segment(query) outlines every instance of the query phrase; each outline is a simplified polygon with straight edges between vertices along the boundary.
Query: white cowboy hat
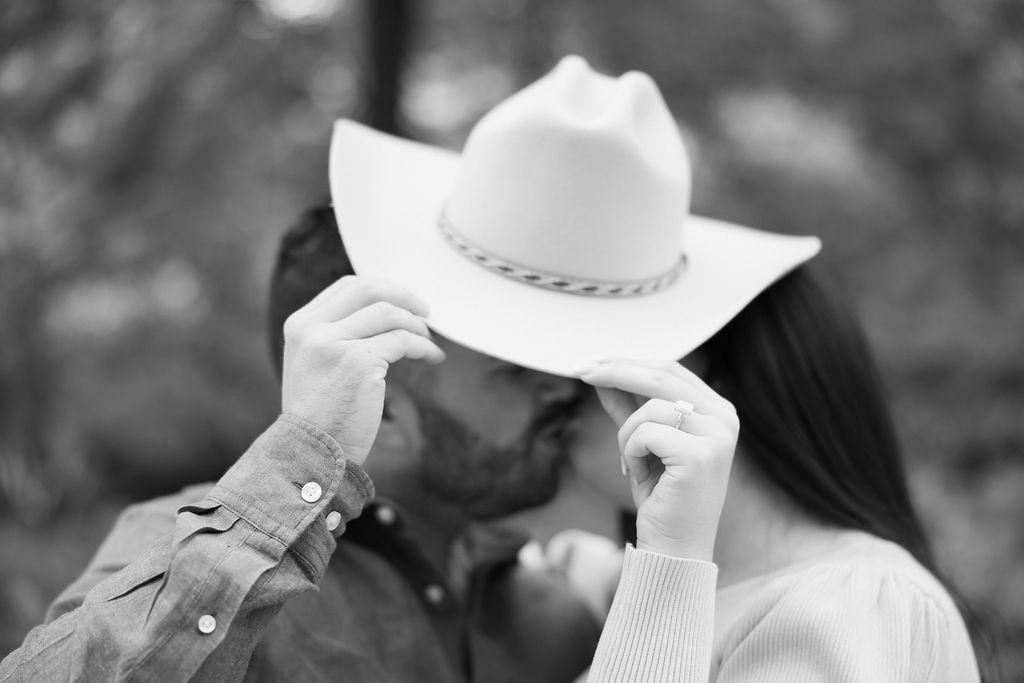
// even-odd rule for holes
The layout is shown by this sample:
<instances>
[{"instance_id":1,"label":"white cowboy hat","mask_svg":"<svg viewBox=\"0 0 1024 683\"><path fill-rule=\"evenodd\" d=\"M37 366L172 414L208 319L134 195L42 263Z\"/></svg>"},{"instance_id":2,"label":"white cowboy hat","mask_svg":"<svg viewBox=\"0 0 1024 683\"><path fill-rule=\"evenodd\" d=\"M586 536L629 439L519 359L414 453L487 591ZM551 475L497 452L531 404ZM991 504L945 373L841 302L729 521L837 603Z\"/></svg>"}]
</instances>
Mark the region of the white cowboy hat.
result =
<instances>
[{"instance_id":1,"label":"white cowboy hat","mask_svg":"<svg viewBox=\"0 0 1024 683\"><path fill-rule=\"evenodd\" d=\"M460 154L376 132L355 122L342 120L335 123L329 163L332 197L343 242L356 273L405 285L432 306L428 324L444 337L485 354L540 371L567 376L592 356L669 360L682 358L714 334L767 286L820 250L818 238L778 235L689 214L691 171L679 131L653 80L635 71L616 78L594 73L581 57L567 57L550 73L495 107L476 124Z\"/></svg>"}]
</instances>

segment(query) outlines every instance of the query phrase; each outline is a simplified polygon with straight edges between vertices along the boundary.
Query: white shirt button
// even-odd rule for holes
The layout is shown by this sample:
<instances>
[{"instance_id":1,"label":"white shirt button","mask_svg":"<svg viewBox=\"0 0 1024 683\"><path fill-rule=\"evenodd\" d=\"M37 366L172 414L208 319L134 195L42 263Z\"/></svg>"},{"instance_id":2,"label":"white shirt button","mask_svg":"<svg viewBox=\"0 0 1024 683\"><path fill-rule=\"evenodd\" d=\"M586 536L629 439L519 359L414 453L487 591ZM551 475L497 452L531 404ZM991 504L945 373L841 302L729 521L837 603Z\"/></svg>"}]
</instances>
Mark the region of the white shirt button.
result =
<instances>
[{"instance_id":1,"label":"white shirt button","mask_svg":"<svg viewBox=\"0 0 1024 683\"><path fill-rule=\"evenodd\" d=\"M341 514L337 511L332 511L326 515L326 525L328 530L332 531L336 530L339 526L341 522Z\"/></svg>"},{"instance_id":2,"label":"white shirt button","mask_svg":"<svg viewBox=\"0 0 1024 683\"><path fill-rule=\"evenodd\" d=\"M320 485L315 482L308 482L301 488L301 495L304 501L308 503L314 503L321 499L323 493Z\"/></svg>"},{"instance_id":3,"label":"white shirt button","mask_svg":"<svg viewBox=\"0 0 1024 683\"><path fill-rule=\"evenodd\" d=\"M424 590L424 595L428 603L435 605L439 605L444 601L446 594L445 590L442 586L435 584L429 584Z\"/></svg>"},{"instance_id":4,"label":"white shirt button","mask_svg":"<svg viewBox=\"0 0 1024 683\"><path fill-rule=\"evenodd\" d=\"M381 505L376 510L375 514L379 523L385 526L390 526L396 521L396 513L394 509L385 505Z\"/></svg>"},{"instance_id":5,"label":"white shirt button","mask_svg":"<svg viewBox=\"0 0 1024 683\"><path fill-rule=\"evenodd\" d=\"M198 620L197 627L201 634L211 634L216 628L216 620L212 615L204 614Z\"/></svg>"}]
</instances>

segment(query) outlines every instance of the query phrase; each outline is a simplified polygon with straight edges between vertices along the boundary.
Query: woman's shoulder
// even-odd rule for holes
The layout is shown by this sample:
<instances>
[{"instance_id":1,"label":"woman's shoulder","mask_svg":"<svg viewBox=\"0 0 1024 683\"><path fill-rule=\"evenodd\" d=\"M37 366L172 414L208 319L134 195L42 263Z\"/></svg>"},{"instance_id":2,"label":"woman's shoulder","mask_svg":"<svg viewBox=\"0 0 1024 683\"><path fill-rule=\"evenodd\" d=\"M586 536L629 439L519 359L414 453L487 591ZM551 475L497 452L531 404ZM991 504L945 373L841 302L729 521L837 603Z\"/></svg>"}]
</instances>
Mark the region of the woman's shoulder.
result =
<instances>
[{"instance_id":1,"label":"woman's shoulder","mask_svg":"<svg viewBox=\"0 0 1024 683\"><path fill-rule=\"evenodd\" d=\"M828 596L837 597L836 590L848 598L874 600L882 590L894 596L932 600L943 609L956 607L945 587L907 551L899 545L863 532L847 532L842 543L831 551L763 575L720 589L719 594L724 601L750 604L759 601L775 604L781 602L808 599L820 600ZM820 605L826 606L831 602L825 599Z\"/></svg>"},{"instance_id":2,"label":"woman's shoulder","mask_svg":"<svg viewBox=\"0 0 1024 683\"><path fill-rule=\"evenodd\" d=\"M924 610L943 615L958 614L955 603L944 585L908 551L897 544L862 532L840 551L807 563L795 570L780 592L785 600L797 602L812 598L822 609L837 602L863 603L879 607L902 608L912 612Z\"/></svg>"},{"instance_id":3,"label":"woman's shoulder","mask_svg":"<svg viewBox=\"0 0 1024 683\"><path fill-rule=\"evenodd\" d=\"M899 545L865 534L841 551L773 573L757 581L722 591L733 604L734 612L727 632L719 632L718 663L762 642L786 643L839 665L852 666L848 659L853 652L870 653L885 667L914 663L914 668L944 667L977 672L968 632L950 594L936 578Z\"/></svg>"}]
</instances>

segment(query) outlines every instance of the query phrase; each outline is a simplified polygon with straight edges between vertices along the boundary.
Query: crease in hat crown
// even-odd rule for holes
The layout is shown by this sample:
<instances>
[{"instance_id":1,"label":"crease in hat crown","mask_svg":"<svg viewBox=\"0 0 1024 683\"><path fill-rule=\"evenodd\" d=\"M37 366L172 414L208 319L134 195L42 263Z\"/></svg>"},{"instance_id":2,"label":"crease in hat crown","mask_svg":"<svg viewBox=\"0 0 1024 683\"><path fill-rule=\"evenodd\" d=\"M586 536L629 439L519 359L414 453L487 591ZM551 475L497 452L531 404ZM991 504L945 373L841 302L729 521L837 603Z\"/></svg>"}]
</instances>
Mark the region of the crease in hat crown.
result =
<instances>
[{"instance_id":1,"label":"crease in hat crown","mask_svg":"<svg viewBox=\"0 0 1024 683\"><path fill-rule=\"evenodd\" d=\"M578 281L601 283L671 282L681 265L683 227L689 212L691 176L690 163L678 129L656 85L648 75L633 71L616 78L594 72L581 57L565 57L552 72L498 105L477 123L464 146L460 171L439 218L475 249L517 267Z\"/></svg>"}]
</instances>

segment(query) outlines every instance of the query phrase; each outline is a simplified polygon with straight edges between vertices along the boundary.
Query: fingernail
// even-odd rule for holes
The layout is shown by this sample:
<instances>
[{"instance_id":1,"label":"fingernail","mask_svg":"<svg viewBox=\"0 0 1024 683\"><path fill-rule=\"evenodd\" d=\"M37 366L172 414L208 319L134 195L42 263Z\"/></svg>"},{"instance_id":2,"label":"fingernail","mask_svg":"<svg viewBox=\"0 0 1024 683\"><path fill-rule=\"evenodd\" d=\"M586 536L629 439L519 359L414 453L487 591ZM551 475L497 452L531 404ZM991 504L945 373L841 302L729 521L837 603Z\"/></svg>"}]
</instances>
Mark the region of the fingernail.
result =
<instances>
[{"instance_id":1,"label":"fingernail","mask_svg":"<svg viewBox=\"0 0 1024 683\"><path fill-rule=\"evenodd\" d=\"M627 474L627 468L624 455L620 455L621 473L624 478Z\"/></svg>"},{"instance_id":2,"label":"fingernail","mask_svg":"<svg viewBox=\"0 0 1024 683\"><path fill-rule=\"evenodd\" d=\"M580 376L586 375L598 367L598 362L592 360L584 363L579 366L574 370L573 369L573 374Z\"/></svg>"}]
</instances>

